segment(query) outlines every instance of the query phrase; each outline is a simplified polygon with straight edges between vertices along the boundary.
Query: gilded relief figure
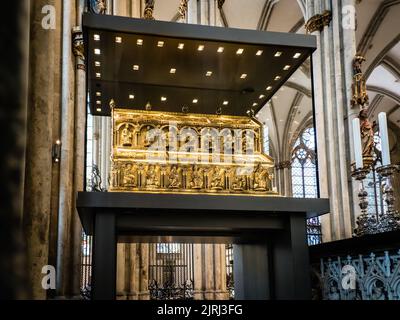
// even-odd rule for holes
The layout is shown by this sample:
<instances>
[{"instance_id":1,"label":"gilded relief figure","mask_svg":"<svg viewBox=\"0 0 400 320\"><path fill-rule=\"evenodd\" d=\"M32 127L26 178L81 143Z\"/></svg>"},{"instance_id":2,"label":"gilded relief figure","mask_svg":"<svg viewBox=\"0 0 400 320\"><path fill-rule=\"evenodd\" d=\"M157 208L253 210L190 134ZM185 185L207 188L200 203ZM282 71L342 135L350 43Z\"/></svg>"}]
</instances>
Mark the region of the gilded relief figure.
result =
<instances>
[{"instance_id":1,"label":"gilded relief figure","mask_svg":"<svg viewBox=\"0 0 400 320\"><path fill-rule=\"evenodd\" d=\"M373 126L369 120L368 118L367 109L362 109L360 112L359 117L360 121L360 125L363 157L371 157L373 156L374 144L374 135Z\"/></svg>"},{"instance_id":2,"label":"gilded relief figure","mask_svg":"<svg viewBox=\"0 0 400 320\"><path fill-rule=\"evenodd\" d=\"M175 189L177 188L181 188L181 185L180 178L178 170L176 166L172 166L172 167L169 174L168 179L169 177L169 188Z\"/></svg>"},{"instance_id":3,"label":"gilded relief figure","mask_svg":"<svg viewBox=\"0 0 400 320\"><path fill-rule=\"evenodd\" d=\"M145 148L149 148L151 147L154 142L155 144L157 138L156 129L149 126L146 126L148 127L144 129L141 134L142 134L143 138L143 145Z\"/></svg>"},{"instance_id":4,"label":"gilded relief figure","mask_svg":"<svg viewBox=\"0 0 400 320\"><path fill-rule=\"evenodd\" d=\"M198 166L195 166L191 173L190 183L189 184L190 188L195 189L202 189L204 186L204 172L202 168Z\"/></svg>"},{"instance_id":5,"label":"gilded relief figure","mask_svg":"<svg viewBox=\"0 0 400 320\"><path fill-rule=\"evenodd\" d=\"M132 146L133 136L132 132L128 124L127 123L121 133L121 145L123 146L130 147Z\"/></svg>"},{"instance_id":6,"label":"gilded relief figure","mask_svg":"<svg viewBox=\"0 0 400 320\"><path fill-rule=\"evenodd\" d=\"M178 145L177 147L176 133L175 135L174 132L168 131L164 133L163 133L161 137L162 141L162 147L163 147L168 151L177 149Z\"/></svg>"},{"instance_id":7,"label":"gilded relief figure","mask_svg":"<svg viewBox=\"0 0 400 320\"><path fill-rule=\"evenodd\" d=\"M233 136L229 133L228 135L224 136L223 145L224 143L224 153L229 154L233 154L233 147L234 141Z\"/></svg>"},{"instance_id":8,"label":"gilded relief figure","mask_svg":"<svg viewBox=\"0 0 400 320\"><path fill-rule=\"evenodd\" d=\"M254 190L259 191L266 191L268 188L267 182L268 176L268 172L264 169L262 168L260 164L259 164L256 169L254 173Z\"/></svg>"},{"instance_id":9,"label":"gilded relief figure","mask_svg":"<svg viewBox=\"0 0 400 320\"><path fill-rule=\"evenodd\" d=\"M224 188L225 184L225 170L224 168L220 168L214 167L211 172L211 189L216 190L220 190Z\"/></svg>"},{"instance_id":10,"label":"gilded relief figure","mask_svg":"<svg viewBox=\"0 0 400 320\"><path fill-rule=\"evenodd\" d=\"M232 186L234 190L239 191L243 191L246 187L246 176L242 175L236 175L235 174L234 179Z\"/></svg>"},{"instance_id":11,"label":"gilded relief figure","mask_svg":"<svg viewBox=\"0 0 400 320\"><path fill-rule=\"evenodd\" d=\"M154 165L149 165L146 172L146 184L145 182L146 187L159 187L159 179L157 176L157 171Z\"/></svg>"},{"instance_id":12,"label":"gilded relief figure","mask_svg":"<svg viewBox=\"0 0 400 320\"><path fill-rule=\"evenodd\" d=\"M127 165L126 163L123 173L123 182L124 186L135 187L137 187L137 168L130 163L128 163Z\"/></svg>"}]
</instances>

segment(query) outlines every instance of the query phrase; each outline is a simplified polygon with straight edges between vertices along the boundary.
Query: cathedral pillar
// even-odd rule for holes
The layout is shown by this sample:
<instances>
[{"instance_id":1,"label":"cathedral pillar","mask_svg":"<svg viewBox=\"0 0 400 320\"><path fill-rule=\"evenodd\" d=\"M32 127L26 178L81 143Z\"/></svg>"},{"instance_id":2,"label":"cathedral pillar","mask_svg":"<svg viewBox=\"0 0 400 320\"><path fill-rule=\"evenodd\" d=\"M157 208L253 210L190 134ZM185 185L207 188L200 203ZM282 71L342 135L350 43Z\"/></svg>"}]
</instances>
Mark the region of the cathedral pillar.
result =
<instances>
[{"instance_id":1,"label":"cathedral pillar","mask_svg":"<svg viewBox=\"0 0 400 320\"><path fill-rule=\"evenodd\" d=\"M187 17L188 23L193 24L197 24L198 18L197 1L189 0L188 3L188 8Z\"/></svg>"},{"instance_id":2,"label":"cathedral pillar","mask_svg":"<svg viewBox=\"0 0 400 320\"><path fill-rule=\"evenodd\" d=\"M126 284L125 284L127 276L126 275L126 271L128 271L128 269L125 262L126 258L125 249L126 245L124 244L119 243L118 245L117 243L117 263L116 288L116 298L117 300L121 299L122 300L126 298L126 294L125 290L126 288Z\"/></svg>"},{"instance_id":3,"label":"cathedral pillar","mask_svg":"<svg viewBox=\"0 0 400 320\"><path fill-rule=\"evenodd\" d=\"M321 217L324 241L351 237L354 223L353 212L351 181L349 170L351 158L349 154L348 141L348 126L350 98L351 78L351 65L355 50L355 44L354 29L350 29L343 23L345 6L355 5L354 0L324 1L320 0L312 1L307 0L306 30L317 37L317 51L312 55L315 105L315 118L317 137L318 165L321 197L330 197L331 215Z\"/></svg>"},{"instance_id":4,"label":"cathedral pillar","mask_svg":"<svg viewBox=\"0 0 400 320\"><path fill-rule=\"evenodd\" d=\"M0 77L2 88L0 95L2 106L0 121L2 144L0 155L0 162L2 166L0 173L1 180L0 193L2 197L0 219L0 300L24 299L29 297L28 286L25 282L25 273L27 269L25 262L25 255L21 230L21 222L23 218L23 214L25 155L26 141L28 77L29 45L29 0L5 2L2 9L7 13L0 21L1 29L8 31L3 33L3 40L7 45L2 52L2 61Z\"/></svg>"},{"instance_id":5,"label":"cathedral pillar","mask_svg":"<svg viewBox=\"0 0 400 320\"><path fill-rule=\"evenodd\" d=\"M75 111L74 100L75 96L74 59L72 47L72 28L75 24L76 18L74 2L67 0L63 0L62 33L62 60L61 74L62 83L61 92L61 150L59 188L59 204L58 227L57 256L57 296L64 296L70 295L72 291L73 263L73 252L72 248L73 238L73 220L72 215L75 211L74 194L73 196L74 185L75 133L74 135L75 123Z\"/></svg>"},{"instance_id":6,"label":"cathedral pillar","mask_svg":"<svg viewBox=\"0 0 400 320\"><path fill-rule=\"evenodd\" d=\"M127 16L129 17L131 13L130 10L130 8L131 0L114 0L113 5L113 14L117 16Z\"/></svg>"},{"instance_id":7,"label":"cathedral pillar","mask_svg":"<svg viewBox=\"0 0 400 320\"><path fill-rule=\"evenodd\" d=\"M278 191L279 194L285 196L291 196L292 194L292 190L291 185L292 187L291 174L291 161L284 161L277 163L275 167L276 171L276 179L277 183Z\"/></svg>"},{"instance_id":8,"label":"cathedral pillar","mask_svg":"<svg viewBox=\"0 0 400 320\"><path fill-rule=\"evenodd\" d=\"M84 190L85 183L84 178L85 165L86 109L86 83L85 60L83 43L82 22L82 17L84 10L84 1L78 0L76 3L76 27L72 28L73 51L75 58L75 108L74 112L75 116L74 141L74 177L73 193L72 227L71 234L72 264L71 295L76 296L80 294L81 247L82 237L82 228L78 213L75 207L77 193Z\"/></svg>"},{"instance_id":9,"label":"cathedral pillar","mask_svg":"<svg viewBox=\"0 0 400 320\"><path fill-rule=\"evenodd\" d=\"M194 244L193 248L194 260L193 258L194 264L194 299L197 300L203 299L203 278L202 253L204 245L205 244Z\"/></svg>"},{"instance_id":10,"label":"cathedral pillar","mask_svg":"<svg viewBox=\"0 0 400 320\"><path fill-rule=\"evenodd\" d=\"M47 5L55 6L55 0L35 0L30 2L31 6L30 27L30 60L29 81L30 85L28 97L26 164L24 198L24 207L23 222L27 254L28 276L29 280L28 287L32 289L31 298L38 299L45 299L47 295L41 284L43 275L42 268L48 264L49 244L49 226L51 211L52 168L53 164L52 155L53 138L52 123L52 111L54 99L54 75L52 71L54 67L54 44L55 30L43 28L42 23L43 17L42 8Z\"/></svg>"},{"instance_id":11,"label":"cathedral pillar","mask_svg":"<svg viewBox=\"0 0 400 320\"><path fill-rule=\"evenodd\" d=\"M139 295L138 299L141 300L147 300L150 298L149 295L148 287L149 277L149 244L139 244L140 248L139 270L139 285L140 283L139 291Z\"/></svg>"}]
</instances>

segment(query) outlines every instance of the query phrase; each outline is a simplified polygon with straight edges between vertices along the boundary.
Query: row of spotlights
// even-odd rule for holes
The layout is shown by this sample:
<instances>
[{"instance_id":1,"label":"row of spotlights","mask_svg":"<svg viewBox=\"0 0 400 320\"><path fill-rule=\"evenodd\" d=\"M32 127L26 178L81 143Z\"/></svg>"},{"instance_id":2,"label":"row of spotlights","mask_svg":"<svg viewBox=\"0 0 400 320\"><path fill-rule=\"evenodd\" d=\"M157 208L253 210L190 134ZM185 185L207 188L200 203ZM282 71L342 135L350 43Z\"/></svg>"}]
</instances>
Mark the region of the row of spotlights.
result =
<instances>
[{"instance_id":1,"label":"row of spotlights","mask_svg":"<svg viewBox=\"0 0 400 320\"><path fill-rule=\"evenodd\" d=\"M196 104L200 101L196 98L192 100L193 105L194 104ZM129 97L130 100L132 100L136 97L135 96L134 94L130 94ZM163 96L161 98L162 103L163 102L167 101L167 97ZM223 105L228 105L229 103L229 101L225 100L224 102L223 100ZM101 92L96 92L96 96L99 97L101 97ZM99 100L97 100L96 103L96 105L101 105L101 101Z\"/></svg>"},{"instance_id":2,"label":"row of spotlights","mask_svg":"<svg viewBox=\"0 0 400 320\"><path fill-rule=\"evenodd\" d=\"M235 54L240 55L244 53L244 49L243 48L239 48ZM115 42L118 43L122 43L122 37L117 36L116 38L115 36ZM96 41L100 41L100 35L98 34L94 34L94 40ZM164 41L158 41L157 44L158 47L163 47L165 43ZM142 40L144 39L137 39L137 45L142 46L144 41ZM178 45L178 49L183 50L185 45L184 43L179 43ZM274 56L276 57L280 57L283 53L282 51L277 51ZM219 47L217 50L218 54L224 52L224 47ZM198 47L198 51L202 51L206 48L205 47L204 45L199 45ZM294 53L296 54L292 57L296 59L300 58L301 54L302 53ZM263 50L258 50L256 53L257 56L261 56L263 54ZM94 49L99 51L98 55L99 53L100 55L100 50L98 49Z\"/></svg>"}]
</instances>

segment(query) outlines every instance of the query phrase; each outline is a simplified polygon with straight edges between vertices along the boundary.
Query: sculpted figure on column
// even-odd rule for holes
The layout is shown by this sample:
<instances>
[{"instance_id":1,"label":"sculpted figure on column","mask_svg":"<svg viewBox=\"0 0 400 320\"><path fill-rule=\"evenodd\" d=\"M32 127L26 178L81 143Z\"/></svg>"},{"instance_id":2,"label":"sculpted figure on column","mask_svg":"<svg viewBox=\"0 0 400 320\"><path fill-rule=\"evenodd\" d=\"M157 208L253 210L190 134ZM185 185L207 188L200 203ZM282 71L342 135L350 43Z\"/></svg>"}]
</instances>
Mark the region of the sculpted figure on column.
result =
<instances>
[{"instance_id":1,"label":"sculpted figure on column","mask_svg":"<svg viewBox=\"0 0 400 320\"><path fill-rule=\"evenodd\" d=\"M359 117L360 121L360 125L362 144L363 157L371 157L373 156L374 144L374 135L373 126L370 122L368 118L367 109L363 108L360 112Z\"/></svg>"},{"instance_id":2,"label":"sculpted figure on column","mask_svg":"<svg viewBox=\"0 0 400 320\"><path fill-rule=\"evenodd\" d=\"M98 14L105 14L107 9L107 7L106 0L89 0L89 8L90 12Z\"/></svg>"},{"instance_id":3,"label":"sculpted figure on column","mask_svg":"<svg viewBox=\"0 0 400 320\"><path fill-rule=\"evenodd\" d=\"M154 20L153 14L154 8L155 0L145 0L144 18L144 19L153 20Z\"/></svg>"},{"instance_id":4,"label":"sculpted figure on column","mask_svg":"<svg viewBox=\"0 0 400 320\"><path fill-rule=\"evenodd\" d=\"M369 99L366 87L366 81L362 71L362 63L366 60L362 55L357 55L353 61L353 83L352 87L353 95L351 102L352 106L358 105L361 107L367 106Z\"/></svg>"}]
</instances>

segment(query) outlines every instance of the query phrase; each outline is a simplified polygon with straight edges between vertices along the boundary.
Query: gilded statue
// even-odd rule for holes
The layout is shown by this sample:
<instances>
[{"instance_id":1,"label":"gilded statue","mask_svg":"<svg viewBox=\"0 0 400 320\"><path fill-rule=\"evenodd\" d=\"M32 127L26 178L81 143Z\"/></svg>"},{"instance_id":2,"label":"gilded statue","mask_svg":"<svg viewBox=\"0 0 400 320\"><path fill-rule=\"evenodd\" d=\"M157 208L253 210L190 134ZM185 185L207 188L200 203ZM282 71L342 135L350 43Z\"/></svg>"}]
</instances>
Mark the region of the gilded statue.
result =
<instances>
[{"instance_id":1,"label":"gilded statue","mask_svg":"<svg viewBox=\"0 0 400 320\"><path fill-rule=\"evenodd\" d=\"M258 165L254 173L254 190L259 191L266 191L268 188L267 181L268 177L269 179L267 170L264 169L260 166L262 165Z\"/></svg>"},{"instance_id":2,"label":"gilded statue","mask_svg":"<svg viewBox=\"0 0 400 320\"><path fill-rule=\"evenodd\" d=\"M159 187L159 179L157 176L157 172L154 165L149 165L147 169L145 177L146 179L146 184L145 182L146 187Z\"/></svg>"},{"instance_id":3,"label":"gilded statue","mask_svg":"<svg viewBox=\"0 0 400 320\"><path fill-rule=\"evenodd\" d=\"M181 18L181 19L185 19L186 17L186 15L188 7L188 0L181 0L180 3L178 11Z\"/></svg>"},{"instance_id":4,"label":"gilded statue","mask_svg":"<svg viewBox=\"0 0 400 320\"><path fill-rule=\"evenodd\" d=\"M130 147L132 146L133 136L132 132L128 124L127 123L121 133L121 145L126 147Z\"/></svg>"},{"instance_id":5,"label":"gilded statue","mask_svg":"<svg viewBox=\"0 0 400 320\"><path fill-rule=\"evenodd\" d=\"M362 151L363 157L371 157L372 159L374 147L374 135L373 126L369 120L368 117L367 109L363 108L360 112L359 114L360 124L361 135L362 145Z\"/></svg>"},{"instance_id":6,"label":"gilded statue","mask_svg":"<svg viewBox=\"0 0 400 320\"><path fill-rule=\"evenodd\" d=\"M245 189L246 187L246 176L242 175L236 175L235 174L233 183L232 185L233 189L237 191L241 191Z\"/></svg>"},{"instance_id":7,"label":"gilded statue","mask_svg":"<svg viewBox=\"0 0 400 320\"><path fill-rule=\"evenodd\" d=\"M220 168L214 167L211 172L211 189L216 190L220 190L224 188L225 184L225 170L224 168Z\"/></svg>"},{"instance_id":8,"label":"gilded statue","mask_svg":"<svg viewBox=\"0 0 400 320\"><path fill-rule=\"evenodd\" d=\"M353 61L353 71L354 75L363 73L362 72L362 63L366 61L366 59L362 56L358 54L359 55L356 55Z\"/></svg>"},{"instance_id":9,"label":"gilded statue","mask_svg":"<svg viewBox=\"0 0 400 320\"><path fill-rule=\"evenodd\" d=\"M172 166L172 167L169 174L168 179L169 177L169 188L175 189L177 188L181 188L181 185L180 178L178 170L176 166Z\"/></svg>"},{"instance_id":10,"label":"gilded statue","mask_svg":"<svg viewBox=\"0 0 400 320\"><path fill-rule=\"evenodd\" d=\"M190 180L189 185L191 189L202 189L204 186L204 172L202 168L198 166L195 166L193 170L191 170L190 175Z\"/></svg>"},{"instance_id":11,"label":"gilded statue","mask_svg":"<svg viewBox=\"0 0 400 320\"><path fill-rule=\"evenodd\" d=\"M123 173L123 182L124 186L135 187L137 187L137 168L130 163L127 163L125 167Z\"/></svg>"},{"instance_id":12,"label":"gilded statue","mask_svg":"<svg viewBox=\"0 0 400 320\"><path fill-rule=\"evenodd\" d=\"M367 60L359 54L353 59L353 82L352 86L353 96L351 102L351 106L359 105L361 108L368 104L369 100L366 87L366 81L364 76L362 72L362 63Z\"/></svg>"},{"instance_id":13,"label":"gilded statue","mask_svg":"<svg viewBox=\"0 0 400 320\"><path fill-rule=\"evenodd\" d=\"M144 18L150 20L154 20L153 14L154 8L154 6L155 0L145 0Z\"/></svg>"}]
</instances>

